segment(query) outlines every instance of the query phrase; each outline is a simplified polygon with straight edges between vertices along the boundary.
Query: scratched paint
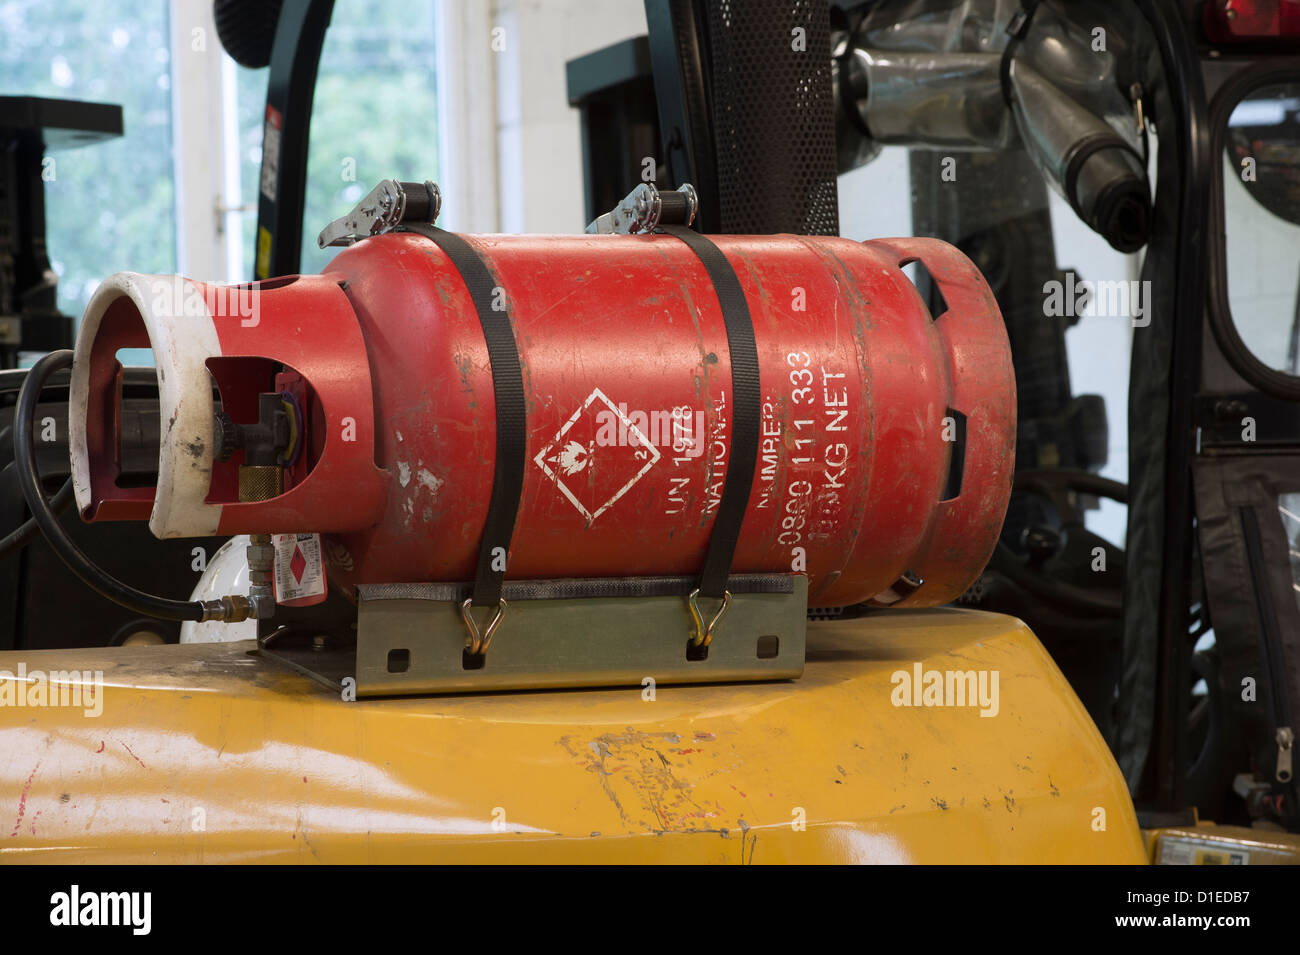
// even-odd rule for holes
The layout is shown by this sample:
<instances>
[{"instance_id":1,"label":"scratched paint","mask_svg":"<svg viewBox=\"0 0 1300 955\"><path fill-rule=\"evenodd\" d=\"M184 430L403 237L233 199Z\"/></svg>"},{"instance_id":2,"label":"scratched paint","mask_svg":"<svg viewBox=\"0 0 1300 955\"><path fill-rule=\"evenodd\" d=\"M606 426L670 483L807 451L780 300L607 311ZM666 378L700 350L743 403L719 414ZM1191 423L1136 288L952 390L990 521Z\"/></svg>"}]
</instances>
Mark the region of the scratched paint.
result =
<instances>
[{"instance_id":1,"label":"scratched paint","mask_svg":"<svg viewBox=\"0 0 1300 955\"><path fill-rule=\"evenodd\" d=\"M979 272L956 249L934 240L864 243L825 237L722 237L715 241L732 262L749 307L760 363L761 428L765 437L733 565L738 572L806 572L814 605L895 599L894 585L908 572L924 582L906 597L910 605L940 604L956 598L982 569L995 542L1010 491L1015 398L1005 329ZM517 577L693 574L707 548L731 460L736 423L727 332L710 277L688 247L671 237L472 237L495 279L518 349L526 399L526 469L507 571ZM382 385L375 410L382 430L401 430L401 454L381 442L376 463L390 471L392 492L373 528L340 537L356 562L336 583L460 580L472 578L495 465L494 383L483 335L468 291L445 256L420 236L391 234L342 251L330 268L348 277L351 300ZM634 461L593 447L571 418L598 391L616 407L703 410L708 447L698 458L645 447ZM950 406L968 414L967 476L973 483L958 501L940 502L953 450L941 435ZM943 287L950 310L935 322L899 265L920 257ZM418 302L425 331L410 337L397 335L388 316L410 313ZM413 250L398 282L386 268L396 250ZM415 416L409 390L418 386L424 410ZM978 371L953 357L968 354L979 358Z\"/></svg>"},{"instance_id":2,"label":"scratched paint","mask_svg":"<svg viewBox=\"0 0 1300 955\"><path fill-rule=\"evenodd\" d=\"M1017 620L987 613L922 610L810 624L808 669L797 684L673 688L647 704L638 691L547 692L349 703L300 674L249 654L252 643L0 653L0 669L57 666L105 672L104 714L93 721L71 708L44 709L36 723L16 708L0 708L0 862L37 857L54 862L555 862L670 861L730 864L788 862L1142 862L1145 854L1124 781L1098 732L1041 645ZM999 717L989 720L959 708L903 708L890 705L890 674L900 659L922 661L927 668L999 669L1008 685ZM1094 806L1107 807L1107 831L1094 833L1086 823Z\"/></svg>"}]
</instances>

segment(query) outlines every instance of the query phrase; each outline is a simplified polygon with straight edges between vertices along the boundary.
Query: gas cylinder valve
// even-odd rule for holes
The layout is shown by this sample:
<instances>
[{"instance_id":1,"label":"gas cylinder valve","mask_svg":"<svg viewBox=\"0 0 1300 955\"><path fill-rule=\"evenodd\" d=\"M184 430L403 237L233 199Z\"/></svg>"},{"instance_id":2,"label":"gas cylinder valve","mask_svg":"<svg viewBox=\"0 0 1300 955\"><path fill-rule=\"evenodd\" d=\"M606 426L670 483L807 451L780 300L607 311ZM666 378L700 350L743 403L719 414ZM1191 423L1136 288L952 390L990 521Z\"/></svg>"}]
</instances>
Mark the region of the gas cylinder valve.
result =
<instances>
[{"instance_id":1,"label":"gas cylinder valve","mask_svg":"<svg viewBox=\"0 0 1300 955\"><path fill-rule=\"evenodd\" d=\"M214 412L214 459L227 462L236 450L244 450L247 465L268 466L280 463L292 455L301 428L295 407L278 392L258 394L259 420L255 423L242 425L235 422L222 409Z\"/></svg>"},{"instance_id":2,"label":"gas cylinder valve","mask_svg":"<svg viewBox=\"0 0 1300 955\"><path fill-rule=\"evenodd\" d=\"M239 467L239 500L247 502L266 500L283 493L284 466L293 458L302 433L302 426L296 406L282 394L271 392L258 395L259 421L251 424L238 424L224 411L218 410L213 413L214 461L228 461L238 451L244 451L244 461Z\"/></svg>"}]
</instances>

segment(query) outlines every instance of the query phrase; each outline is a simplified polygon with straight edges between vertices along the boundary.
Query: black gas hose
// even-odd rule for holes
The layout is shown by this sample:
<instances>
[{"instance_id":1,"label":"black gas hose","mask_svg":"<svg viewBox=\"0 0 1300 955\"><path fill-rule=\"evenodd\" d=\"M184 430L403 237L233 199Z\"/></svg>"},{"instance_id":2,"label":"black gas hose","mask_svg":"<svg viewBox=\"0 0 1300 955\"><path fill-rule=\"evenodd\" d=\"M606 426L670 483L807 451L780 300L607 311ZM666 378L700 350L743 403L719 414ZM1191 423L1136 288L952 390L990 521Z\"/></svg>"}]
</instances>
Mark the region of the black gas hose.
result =
<instances>
[{"instance_id":1,"label":"black gas hose","mask_svg":"<svg viewBox=\"0 0 1300 955\"><path fill-rule=\"evenodd\" d=\"M39 399L46 381L53 372L72 366L74 353L65 349L43 356L30 370L21 388L14 420L14 448L18 479L33 520L51 548L75 576L100 595L138 614L173 621L201 621L205 615L205 605L197 601L177 601L141 592L118 580L93 563L67 535L43 493L36 458L33 427Z\"/></svg>"},{"instance_id":2,"label":"black gas hose","mask_svg":"<svg viewBox=\"0 0 1300 955\"><path fill-rule=\"evenodd\" d=\"M34 518L29 518L0 540L0 560L7 558L10 554L24 548L39 532L39 526ZM56 515L61 515L71 503L74 496L72 481L70 477L49 502L50 509ZM6 466L6 470L15 466L11 464Z\"/></svg>"}]
</instances>

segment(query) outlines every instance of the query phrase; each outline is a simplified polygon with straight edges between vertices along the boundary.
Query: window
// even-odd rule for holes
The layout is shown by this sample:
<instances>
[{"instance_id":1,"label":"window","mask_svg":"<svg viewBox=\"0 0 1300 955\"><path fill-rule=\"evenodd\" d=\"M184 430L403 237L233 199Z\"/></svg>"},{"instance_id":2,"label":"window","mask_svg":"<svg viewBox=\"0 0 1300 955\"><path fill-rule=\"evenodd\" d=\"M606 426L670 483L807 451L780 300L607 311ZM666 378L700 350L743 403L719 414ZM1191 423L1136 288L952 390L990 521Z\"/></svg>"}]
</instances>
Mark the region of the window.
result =
<instances>
[{"instance_id":1,"label":"window","mask_svg":"<svg viewBox=\"0 0 1300 955\"><path fill-rule=\"evenodd\" d=\"M1051 318L1046 310L1044 280L1129 283L1140 277L1140 256L1118 252L1080 220L1068 203L1043 183L1037 172L1013 155L972 152L953 152L955 178L950 185L941 176L946 153L887 144L871 162L839 176L841 235L859 240L894 235L935 235L957 244L979 264L994 290L1010 305L1006 318L1017 354L1022 415L1018 453L1022 467L1081 467L1081 461L1063 458L1055 427L1075 445L1091 444L1105 463L1096 469L1100 475L1125 483L1128 472L1127 415L1130 355L1134 326L1133 300L1123 313L1100 308L1063 320ZM1083 512L1086 529L1121 547L1127 532L1127 506L1108 499L1098 499ZM1053 321L1063 328L1063 352L1054 351ZM1059 425L1050 418L1067 415ZM1057 407L1074 396L1074 404Z\"/></svg>"},{"instance_id":2,"label":"window","mask_svg":"<svg viewBox=\"0 0 1300 955\"><path fill-rule=\"evenodd\" d=\"M101 280L116 271L175 273L210 281L241 282L252 277L265 96L269 71L240 68L221 50L212 19L211 0L144 0L131 4L75 0L48 2L0 0L0 95L29 95L122 105L125 136L79 148L54 151L46 188L47 234L50 259L59 280L59 308L78 319ZM437 180L439 173L435 29L440 10L436 0L399 4L377 0L351 0L336 5L322 55L312 118L302 272L320 271L338 250L319 251L315 238L325 224L346 212L380 179ZM147 354L130 354L130 360L147 360Z\"/></svg>"},{"instance_id":3,"label":"window","mask_svg":"<svg viewBox=\"0 0 1300 955\"><path fill-rule=\"evenodd\" d=\"M1224 213L1227 267L1227 296L1233 323L1246 348L1269 369L1300 375L1300 145L1300 82L1267 84L1248 93L1236 105L1229 118L1224 151Z\"/></svg>"},{"instance_id":4,"label":"window","mask_svg":"<svg viewBox=\"0 0 1300 955\"><path fill-rule=\"evenodd\" d=\"M325 40L313 103L300 271L320 272L339 250L319 250L315 239L324 225L347 212L380 180L438 181L438 119L435 62L435 0L398 4L376 0L352 0L336 5ZM237 68L241 195L243 209L241 277L251 279L265 100L268 71Z\"/></svg>"},{"instance_id":5,"label":"window","mask_svg":"<svg viewBox=\"0 0 1300 955\"><path fill-rule=\"evenodd\" d=\"M117 104L123 107L124 137L48 154L45 189L47 241L50 260L59 280L59 308L78 318L101 279L115 271L172 272L176 270L175 187L172 160L171 65L167 0L146 0L128 5L79 0L39 3L0 0L0 95L26 95Z\"/></svg>"}]
</instances>

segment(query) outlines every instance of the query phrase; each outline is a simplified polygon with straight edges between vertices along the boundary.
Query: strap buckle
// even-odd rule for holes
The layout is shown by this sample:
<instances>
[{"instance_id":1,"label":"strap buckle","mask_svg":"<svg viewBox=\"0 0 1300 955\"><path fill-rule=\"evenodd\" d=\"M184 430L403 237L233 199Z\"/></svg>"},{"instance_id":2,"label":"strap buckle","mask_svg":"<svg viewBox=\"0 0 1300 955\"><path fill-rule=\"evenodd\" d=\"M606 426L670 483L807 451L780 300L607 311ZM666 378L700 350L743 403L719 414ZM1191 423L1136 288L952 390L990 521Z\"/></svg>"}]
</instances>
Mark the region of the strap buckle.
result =
<instances>
[{"instance_id":1,"label":"strap buckle","mask_svg":"<svg viewBox=\"0 0 1300 955\"><path fill-rule=\"evenodd\" d=\"M387 179L382 181L347 214L331 222L318 236L318 246L322 249L332 246L349 246L362 239L392 231L400 224L408 222L434 223L441 208L441 192L434 182L412 183Z\"/></svg>"},{"instance_id":2,"label":"strap buckle","mask_svg":"<svg viewBox=\"0 0 1300 955\"><path fill-rule=\"evenodd\" d=\"M461 614L469 634L466 643L466 649L472 656L480 656L486 653L494 635L502 621L507 607L507 603L504 598L499 598L495 611L484 630L480 631L472 615L472 596L464 600L461 605Z\"/></svg>"},{"instance_id":3,"label":"strap buckle","mask_svg":"<svg viewBox=\"0 0 1300 955\"><path fill-rule=\"evenodd\" d=\"M730 590L724 590L721 605L717 612L707 624L705 623L698 604L700 591L697 587L688 595L688 604L694 625L694 634L692 638L692 645L699 647L707 647L711 642L712 638L729 607L731 598Z\"/></svg>"},{"instance_id":4,"label":"strap buckle","mask_svg":"<svg viewBox=\"0 0 1300 955\"><path fill-rule=\"evenodd\" d=\"M612 210L597 217L585 230L587 234L619 234L636 235L653 233L661 225L675 225L690 226L698 212L699 200L696 191L690 183L683 184L675 191L660 191L653 183L643 182L634 189Z\"/></svg>"}]
</instances>

